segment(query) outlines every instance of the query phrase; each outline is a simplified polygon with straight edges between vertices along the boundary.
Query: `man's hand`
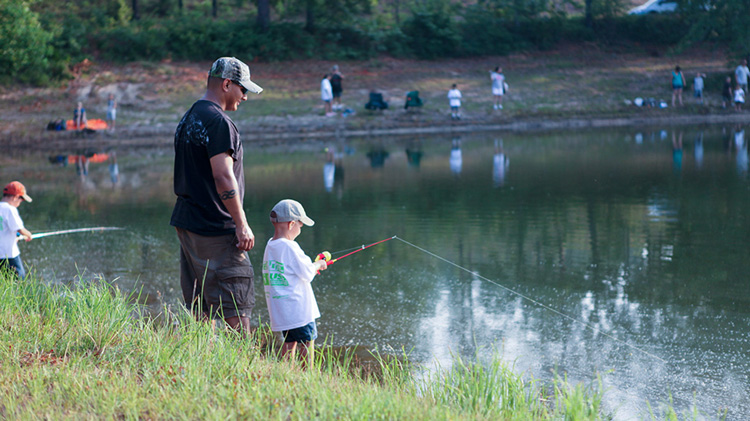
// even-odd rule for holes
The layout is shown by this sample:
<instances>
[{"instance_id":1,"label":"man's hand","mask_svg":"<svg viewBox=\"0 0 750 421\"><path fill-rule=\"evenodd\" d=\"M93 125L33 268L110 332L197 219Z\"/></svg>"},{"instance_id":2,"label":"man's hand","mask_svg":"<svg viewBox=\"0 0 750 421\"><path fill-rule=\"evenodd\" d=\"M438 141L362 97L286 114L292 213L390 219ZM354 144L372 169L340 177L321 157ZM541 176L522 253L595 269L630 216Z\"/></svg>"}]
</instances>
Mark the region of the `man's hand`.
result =
<instances>
[{"instance_id":1,"label":"man's hand","mask_svg":"<svg viewBox=\"0 0 750 421\"><path fill-rule=\"evenodd\" d=\"M250 251L254 246L255 238L253 232L249 226L245 225L246 226L237 226L236 231L236 236L238 240L237 246L240 250L245 251Z\"/></svg>"}]
</instances>

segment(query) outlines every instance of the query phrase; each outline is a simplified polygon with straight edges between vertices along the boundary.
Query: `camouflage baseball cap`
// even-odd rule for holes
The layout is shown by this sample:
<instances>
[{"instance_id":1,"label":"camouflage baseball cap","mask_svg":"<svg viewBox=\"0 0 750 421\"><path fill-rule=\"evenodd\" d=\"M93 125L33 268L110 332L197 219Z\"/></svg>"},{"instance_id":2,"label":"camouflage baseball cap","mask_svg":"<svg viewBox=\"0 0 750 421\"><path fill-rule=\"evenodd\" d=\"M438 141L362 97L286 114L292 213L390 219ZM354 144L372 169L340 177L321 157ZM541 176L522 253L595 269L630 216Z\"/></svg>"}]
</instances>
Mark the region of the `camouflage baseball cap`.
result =
<instances>
[{"instance_id":1,"label":"camouflage baseball cap","mask_svg":"<svg viewBox=\"0 0 750 421\"><path fill-rule=\"evenodd\" d=\"M262 92L263 88L252 82L250 78L250 71L247 65L238 59L233 57L223 57L216 60L213 64L209 72L209 76L225 79L229 79L238 83L250 92L258 94Z\"/></svg>"}]
</instances>

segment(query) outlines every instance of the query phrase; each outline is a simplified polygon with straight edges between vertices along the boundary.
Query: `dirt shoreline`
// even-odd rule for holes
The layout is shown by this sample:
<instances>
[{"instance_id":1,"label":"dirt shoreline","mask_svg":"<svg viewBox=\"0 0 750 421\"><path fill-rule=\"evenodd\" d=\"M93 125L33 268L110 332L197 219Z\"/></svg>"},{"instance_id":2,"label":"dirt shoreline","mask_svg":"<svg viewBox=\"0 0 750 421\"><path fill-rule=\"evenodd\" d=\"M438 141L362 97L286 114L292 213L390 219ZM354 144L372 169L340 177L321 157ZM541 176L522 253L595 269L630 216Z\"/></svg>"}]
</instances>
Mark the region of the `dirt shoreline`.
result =
<instances>
[{"instance_id":1,"label":"dirt shoreline","mask_svg":"<svg viewBox=\"0 0 750 421\"><path fill-rule=\"evenodd\" d=\"M244 142L260 144L296 141L368 137L457 134L477 132L510 132L514 133L631 127L666 127L723 124L750 124L750 114L734 114L682 115L649 116L583 117L550 119L546 118L533 118L499 121L484 121L477 119L438 122L433 119L418 120L407 123L385 119L363 127L355 127L342 119L331 121L321 117L298 118L298 122L267 121L244 121L237 124ZM96 146L106 148L121 146L140 147L171 146L174 127L166 123L152 126L120 126L117 131L85 134L73 132L61 132L41 131L37 137L33 132L20 135L4 132L0 142L3 147L24 149L32 146L36 150L46 150Z\"/></svg>"},{"instance_id":2,"label":"dirt shoreline","mask_svg":"<svg viewBox=\"0 0 750 421\"><path fill-rule=\"evenodd\" d=\"M320 75L330 69L332 62L307 60L281 63L253 63L253 70L265 89L262 95L250 98L232 116L245 142L257 144L364 137L438 135L493 131L514 133L607 128L663 128L707 124L750 124L750 112L723 108L720 88L725 77L733 72L732 63L727 63L725 52L712 48L697 49L677 56L663 57L636 51L620 52L572 46L555 51L500 57L427 61L396 59L384 57L367 61L340 63L346 76L343 100L347 111L325 118L319 97ZM115 64L88 62L74 79L60 86L45 88L15 87L0 88L0 146L18 149L43 150L98 146L102 147L135 146L153 147L171 144L175 126L182 115L204 91L207 63L176 62ZM89 118L104 118L108 94L114 94L118 100L118 123L116 131L83 135L79 133L46 131L47 122L69 115L76 100L85 104ZM637 97L653 99L658 103L668 103L672 93L668 78L673 67L678 62L689 76L699 71L706 74L705 103L700 104L686 88L683 105L664 108L635 107L633 99ZM489 91L489 70L499 64L503 66L510 88L504 99L505 110L493 110L493 99ZM458 83L464 96L461 121L450 120L445 94L452 83ZM371 91L381 92L390 105L388 110L372 112L363 109ZM425 103L422 108L403 110L405 91L418 90Z\"/></svg>"}]
</instances>

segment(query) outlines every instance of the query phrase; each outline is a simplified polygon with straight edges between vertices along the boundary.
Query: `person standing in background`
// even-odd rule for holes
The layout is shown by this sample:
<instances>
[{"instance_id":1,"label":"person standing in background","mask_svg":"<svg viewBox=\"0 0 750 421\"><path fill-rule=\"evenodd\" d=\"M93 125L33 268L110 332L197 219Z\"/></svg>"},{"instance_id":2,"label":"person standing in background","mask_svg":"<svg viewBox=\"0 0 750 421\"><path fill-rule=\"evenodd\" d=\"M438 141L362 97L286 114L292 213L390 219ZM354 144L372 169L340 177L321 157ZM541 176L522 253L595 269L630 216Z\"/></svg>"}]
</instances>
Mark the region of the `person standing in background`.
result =
<instances>
[{"instance_id":1,"label":"person standing in background","mask_svg":"<svg viewBox=\"0 0 750 421\"><path fill-rule=\"evenodd\" d=\"M333 100L332 86L330 80L331 76L326 73L321 81L321 99L324 104L324 110L325 116L330 117L336 114L332 112L332 98Z\"/></svg>"},{"instance_id":2,"label":"person standing in background","mask_svg":"<svg viewBox=\"0 0 750 421\"><path fill-rule=\"evenodd\" d=\"M74 110L73 120L76 128L78 130L84 129L87 123L86 111L80 100Z\"/></svg>"},{"instance_id":3,"label":"person standing in background","mask_svg":"<svg viewBox=\"0 0 750 421\"><path fill-rule=\"evenodd\" d=\"M460 119L461 115L460 111L462 95L460 91L457 87L457 84L453 84L447 95L451 111L451 119Z\"/></svg>"},{"instance_id":4,"label":"person standing in background","mask_svg":"<svg viewBox=\"0 0 750 421\"><path fill-rule=\"evenodd\" d=\"M674 107L676 103L675 99L678 99L679 105L682 106L683 105L682 96L682 92L685 85L685 79L683 74L682 74L680 66L676 66L674 71L672 73L672 86L673 90L672 97L672 106Z\"/></svg>"},{"instance_id":5,"label":"person standing in background","mask_svg":"<svg viewBox=\"0 0 750 421\"><path fill-rule=\"evenodd\" d=\"M704 103L703 98L704 80L705 74L698 72L695 77L693 86L694 88L694 94L696 98L698 98L699 102L701 105Z\"/></svg>"},{"instance_id":6,"label":"person standing in background","mask_svg":"<svg viewBox=\"0 0 750 421\"><path fill-rule=\"evenodd\" d=\"M114 131L115 129L116 116L117 104L114 94L109 94L107 106L107 122L110 130Z\"/></svg>"},{"instance_id":7,"label":"person standing in background","mask_svg":"<svg viewBox=\"0 0 750 421\"><path fill-rule=\"evenodd\" d=\"M344 77L341 73L338 65L333 65L332 72L330 80L332 88L332 95L333 99L332 110L338 110L342 109L341 96L343 90L342 83Z\"/></svg>"},{"instance_id":8,"label":"person standing in background","mask_svg":"<svg viewBox=\"0 0 750 421\"><path fill-rule=\"evenodd\" d=\"M491 79L492 85L492 91L494 98L494 103L493 108L496 110L502 110L503 108L502 102L504 94L505 94L508 86L505 80L503 73L502 68L498 66L495 70L490 72Z\"/></svg>"},{"instance_id":9,"label":"person standing in background","mask_svg":"<svg viewBox=\"0 0 750 421\"><path fill-rule=\"evenodd\" d=\"M750 69L748 69L747 60L743 59L740 63L735 70L735 76L736 82L743 91L747 93L748 85L748 76L750 76Z\"/></svg>"}]
</instances>

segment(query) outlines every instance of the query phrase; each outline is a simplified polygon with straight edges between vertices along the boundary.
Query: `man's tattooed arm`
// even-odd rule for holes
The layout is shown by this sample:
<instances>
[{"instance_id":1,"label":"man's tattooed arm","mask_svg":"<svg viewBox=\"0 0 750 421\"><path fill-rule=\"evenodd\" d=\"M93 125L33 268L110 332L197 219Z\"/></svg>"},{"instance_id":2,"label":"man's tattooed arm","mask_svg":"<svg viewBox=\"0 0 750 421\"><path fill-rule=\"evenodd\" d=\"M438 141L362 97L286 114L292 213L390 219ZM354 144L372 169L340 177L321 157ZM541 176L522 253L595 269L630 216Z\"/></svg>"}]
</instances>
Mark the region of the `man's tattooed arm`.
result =
<instances>
[{"instance_id":1,"label":"man's tattooed arm","mask_svg":"<svg viewBox=\"0 0 750 421\"><path fill-rule=\"evenodd\" d=\"M222 192L220 196L221 200L229 200L235 197L237 193L236 192L233 188L232 190L230 190Z\"/></svg>"}]
</instances>

